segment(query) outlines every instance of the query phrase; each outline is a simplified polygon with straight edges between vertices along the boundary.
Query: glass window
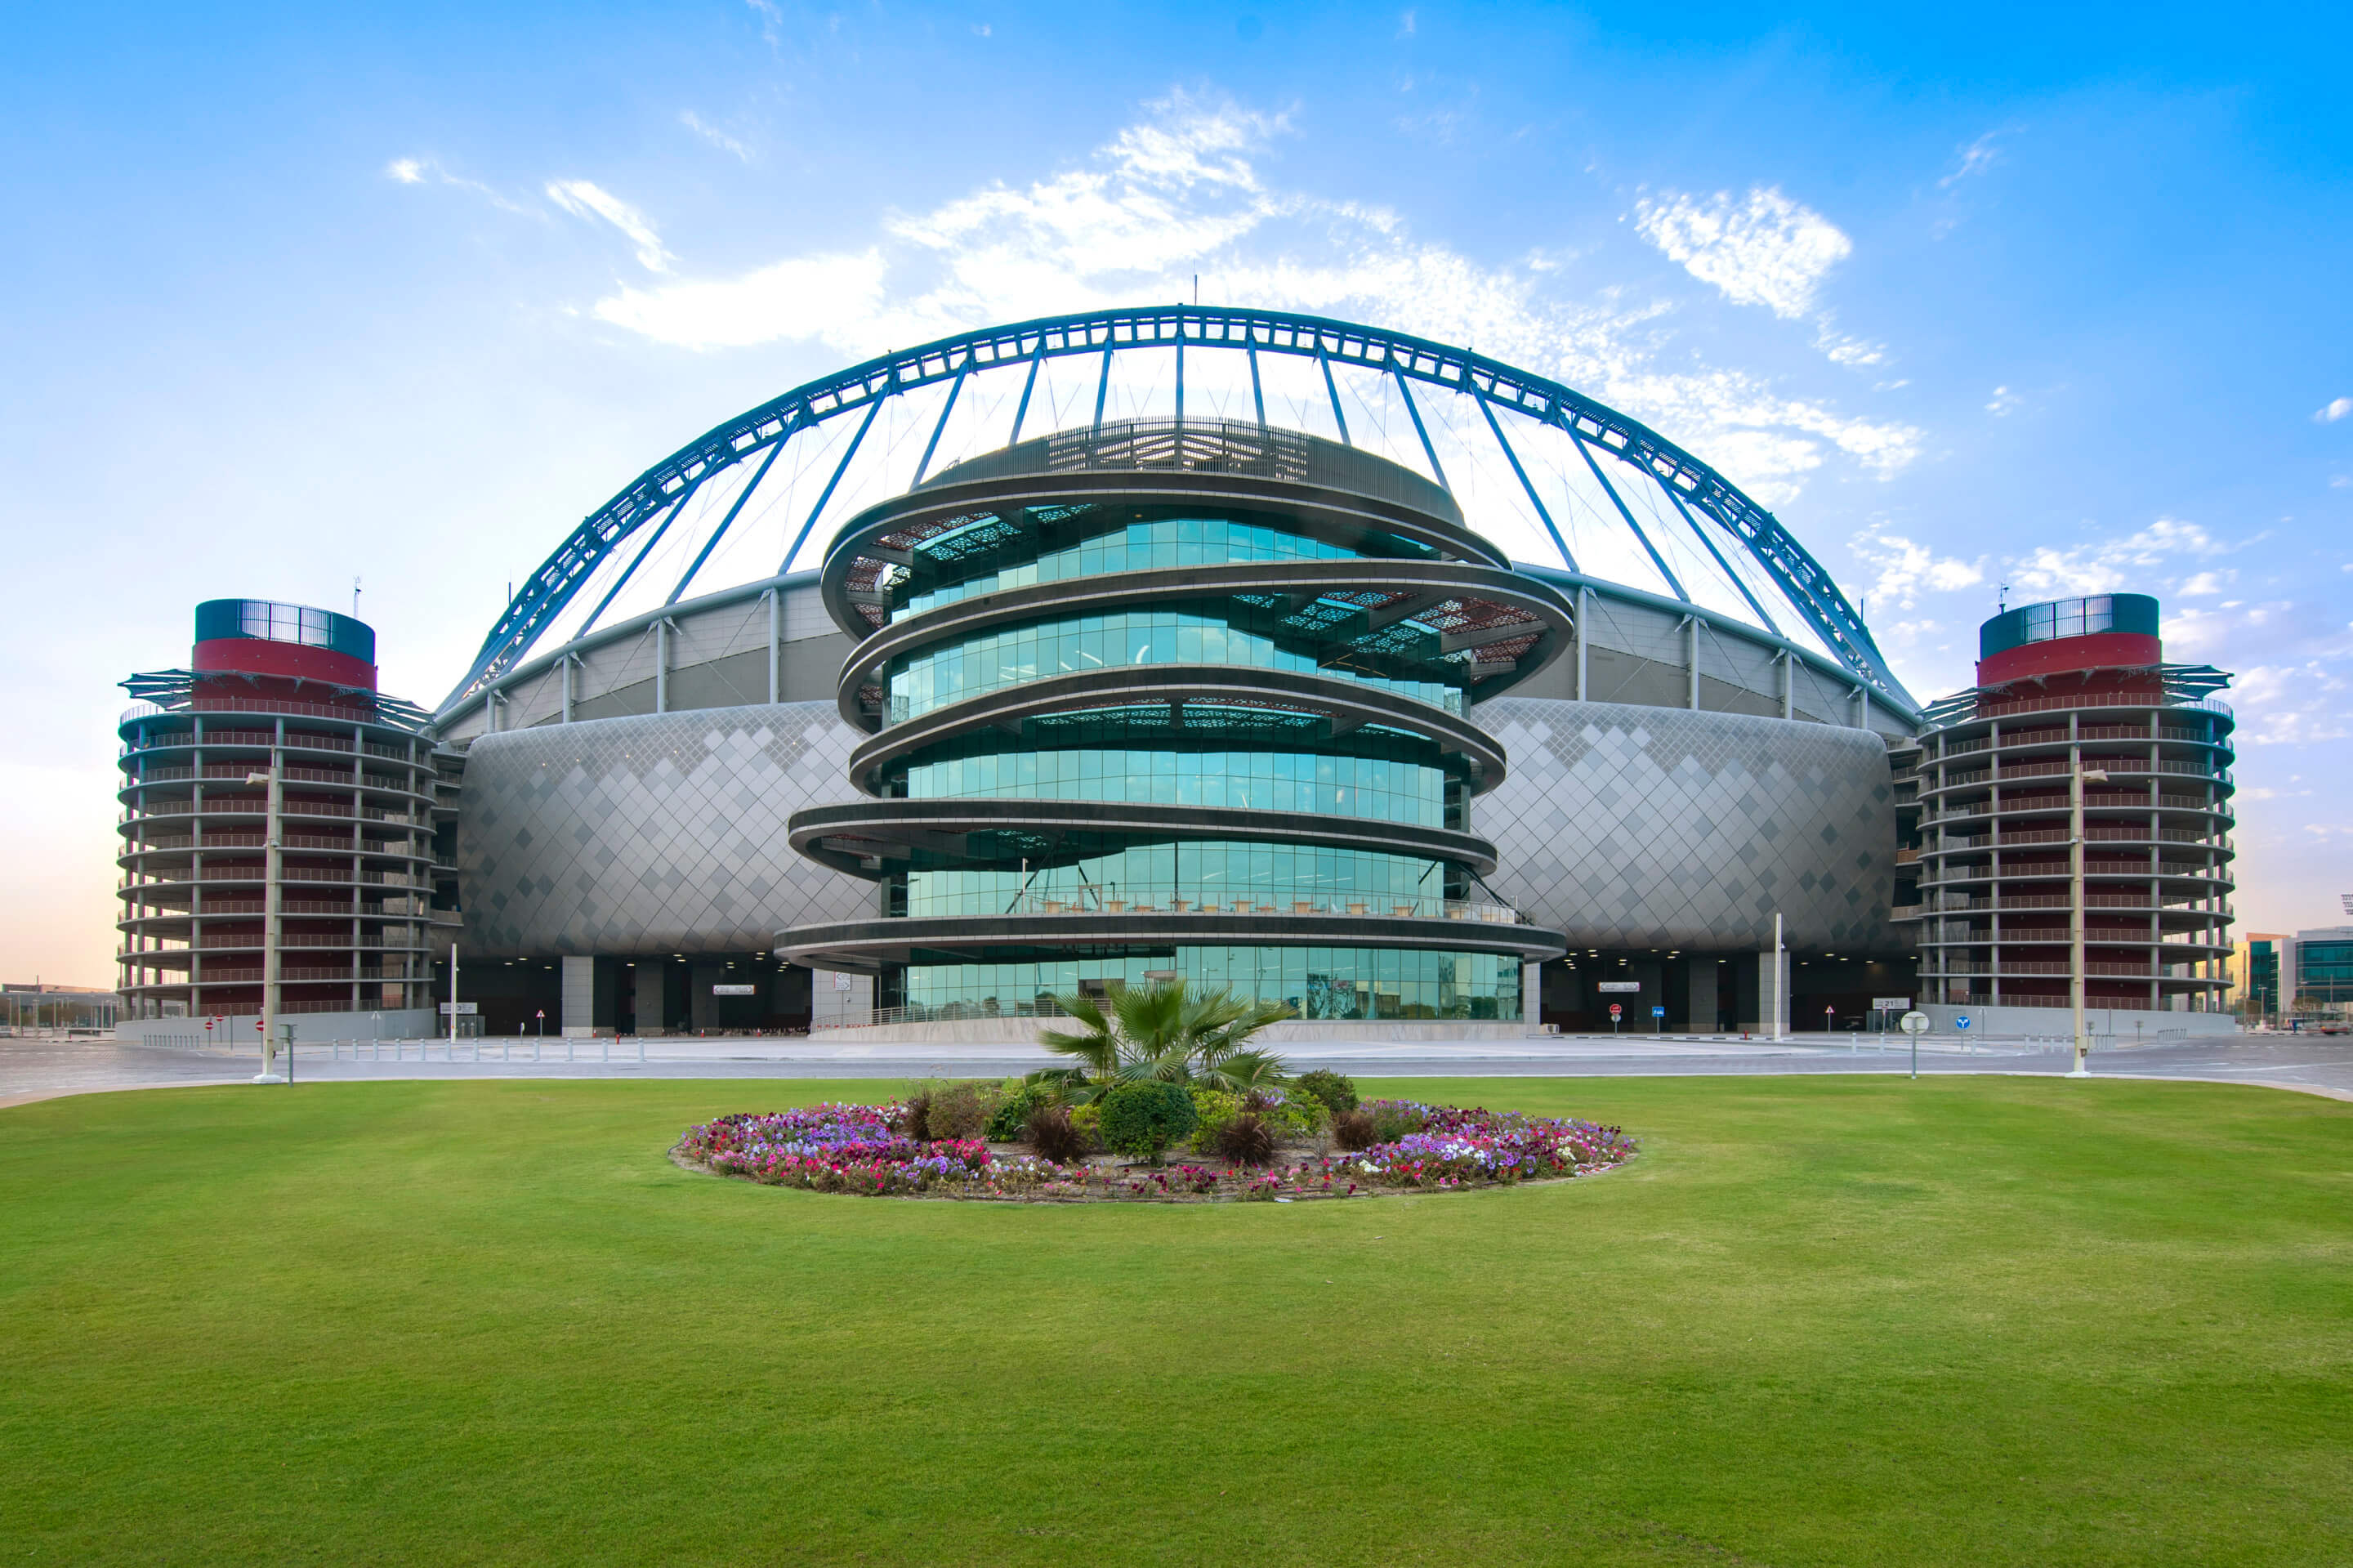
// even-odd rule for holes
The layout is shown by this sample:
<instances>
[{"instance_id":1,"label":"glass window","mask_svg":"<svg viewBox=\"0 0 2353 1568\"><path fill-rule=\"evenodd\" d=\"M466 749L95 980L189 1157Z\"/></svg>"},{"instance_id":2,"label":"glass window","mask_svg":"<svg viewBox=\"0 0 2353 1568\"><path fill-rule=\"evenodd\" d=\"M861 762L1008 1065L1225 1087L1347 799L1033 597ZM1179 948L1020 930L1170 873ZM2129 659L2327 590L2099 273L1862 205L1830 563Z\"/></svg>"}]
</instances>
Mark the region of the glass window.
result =
<instances>
[{"instance_id":1,"label":"glass window","mask_svg":"<svg viewBox=\"0 0 2353 1568\"><path fill-rule=\"evenodd\" d=\"M1012 963L932 964L911 966L902 973L906 1003L951 1014L981 1015L1087 989L1099 991L1150 984L1144 971L1173 969L1192 986L1229 988L1261 1000L1282 1001L1310 1019L1519 1019L1521 1001L1520 965L1508 956L1345 948L1193 947L1145 954Z\"/></svg>"}]
</instances>

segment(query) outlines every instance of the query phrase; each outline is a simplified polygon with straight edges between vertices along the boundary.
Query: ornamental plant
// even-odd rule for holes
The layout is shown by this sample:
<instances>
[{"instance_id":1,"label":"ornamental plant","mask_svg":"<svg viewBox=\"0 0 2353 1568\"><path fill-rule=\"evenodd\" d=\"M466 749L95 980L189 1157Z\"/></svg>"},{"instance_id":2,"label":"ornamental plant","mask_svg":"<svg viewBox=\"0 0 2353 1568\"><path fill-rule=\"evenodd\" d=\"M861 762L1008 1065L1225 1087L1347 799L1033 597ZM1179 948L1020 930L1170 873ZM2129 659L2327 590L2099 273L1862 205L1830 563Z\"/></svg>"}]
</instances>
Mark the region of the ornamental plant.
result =
<instances>
[{"instance_id":1,"label":"ornamental plant","mask_svg":"<svg viewBox=\"0 0 2353 1568\"><path fill-rule=\"evenodd\" d=\"M1318 1069L1298 1076L1293 1086L1295 1090L1320 1102L1334 1115L1356 1109L1359 1104L1359 1097L1352 1079L1345 1075L1327 1069Z\"/></svg>"},{"instance_id":2,"label":"ornamental plant","mask_svg":"<svg viewBox=\"0 0 2353 1568\"><path fill-rule=\"evenodd\" d=\"M981 1139L918 1138L911 1106L826 1104L765 1115L735 1115L687 1129L674 1152L716 1172L776 1185L871 1196L1157 1202L1349 1199L1388 1190L1444 1191L1595 1174L1626 1161L1637 1150L1621 1129L1588 1122L1392 1099L1374 1102L1339 1118L1339 1150L1283 1164L1253 1165L1280 1152L1271 1111L1243 1108L1226 1122L1219 1140L1232 1167L1188 1165L1144 1171L1089 1164L1070 1155L1071 1143L1052 1135L1036 1139L1037 1153L998 1154ZM1193 1096L1176 1085L1154 1080L1116 1086L1097 1102L1074 1108L1050 1104L1037 1107L1030 1126L1049 1123L1075 1140L1089 1124L1111 1127L1126 1150L1142 1155L1172 1143L1196 1113ZM1362 1148L1346 1148L1354 1133L1384 1123L1410 1129Z\"/></svg>"},{"instance_id":3,"label":"ornamental plant","mask_svg":"<svg viewBox=\"0 0 2353 1568\"><path fill-rule=\"evenodd\" d=\"M1188 1135L1198 1122L1192 1100L1185 1086L1176 1083L1151 1079L1118 1084L1103 1095L1100 1103L1103 1142L1114 1151L1157 1164L1167 1147Z\"/></svg>"},{"instance_id":4,"label":"ornamental plant","mask_svg":"<svg viewBox=\"0 0 2353 1568\"><path fill-rule=\"evenodd\" d=\"M1044 1069L1030 1077L1077 1104L1099 1099L1122 1084L1148 1081L1208 1087L1237 1094L1281 1084L1285 1071L1281 1058L1249 1046L1250 1040L1267 1026L1293 1016L1288 1006L1239 997L1228 989L1195 992L1181 980L1124 990L1109 999L1109 1010L1092 996L1058 997L1062 1011L1083 1027L1079 1031L1043 1030L1039 1044L1072 1061L1069 1066Z\"/></svg>"}]
</instances>

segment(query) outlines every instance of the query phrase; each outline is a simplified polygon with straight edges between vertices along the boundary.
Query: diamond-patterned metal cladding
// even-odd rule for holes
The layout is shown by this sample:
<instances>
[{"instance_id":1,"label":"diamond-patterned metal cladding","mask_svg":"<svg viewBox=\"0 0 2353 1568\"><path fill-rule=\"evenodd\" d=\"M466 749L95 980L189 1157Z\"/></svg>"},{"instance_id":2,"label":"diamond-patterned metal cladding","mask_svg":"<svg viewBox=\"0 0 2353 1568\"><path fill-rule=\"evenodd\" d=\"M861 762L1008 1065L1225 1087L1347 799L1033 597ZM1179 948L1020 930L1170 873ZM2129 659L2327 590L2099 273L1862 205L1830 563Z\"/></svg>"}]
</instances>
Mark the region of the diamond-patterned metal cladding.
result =
<instances>
[{"instance_id":1,"label":"diamond-patterned metal cladding","mask_svg":"<svg viewBox=\"0 0 2353 1568\"><path fill-rule=\"evenodd\" d=\"M1508 697L1476 705L1471 717L1507 747L1511 766L1503 785L1473 804L1473 829L1497 844L1502 863L1489 885L1541 926L1567 933L1573 946L1737 949L1767 941L1777 909L1793 945L1898 952L1910 943L1889 921L1895 835L1892 779L1882 742L1862 731L1716 713ZM828 702L614 718L482 736L470 751L457 848L470 952L490 957L766 950L784 927L871 917L875 889L790 852L786 821L803 807L858 799L845 780L856 733Z\"/></svg>"},{"instance_id":2,"label":"diamond-patterned metal cladding","mask_svg":"<svg viewBox=\"0 0 2353 1568\"><path fill-rule=\"evenodd\" d=\"M699 710L549 726L480 736L469 752L456 849L469 953L488 957L769 950L780 927L873 916L875 887L798 855L786 843L786 821L802 807L855 798L846 781L849 751L861 736L842 724L832 702Z\"/></svg>"},{"instance_id":3,"label":"diamond-patterned metal cladding","mask_svg":"<svg viewBox=\"0 0 2353 1568\"><path fill-rule=\"evenodd\" d=\"M1777 911L1790 946L1844 952L1904 952L1911 939L1890 922L1897 825L1891 768L1881 738L1866 731L1713 712L1509 697L1477 705L1469 715L1505 747L1510 764L1504 782L1472 805L1472 830L1496 843L1500 868L1488 881L1495 892L1538 924L1568 934L1573 950L1592 948L1736 949L1768 944Z\"/></svg>"}]
</instances>

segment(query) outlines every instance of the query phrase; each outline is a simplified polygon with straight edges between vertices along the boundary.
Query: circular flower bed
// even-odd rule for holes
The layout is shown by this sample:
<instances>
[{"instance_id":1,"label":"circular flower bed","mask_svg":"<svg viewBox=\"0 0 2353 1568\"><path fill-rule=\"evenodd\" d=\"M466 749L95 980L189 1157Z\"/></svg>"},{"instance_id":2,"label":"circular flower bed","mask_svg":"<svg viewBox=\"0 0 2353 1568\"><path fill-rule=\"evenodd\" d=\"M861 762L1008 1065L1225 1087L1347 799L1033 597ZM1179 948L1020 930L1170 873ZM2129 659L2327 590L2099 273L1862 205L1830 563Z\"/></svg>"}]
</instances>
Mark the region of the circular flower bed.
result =
<instances>
[{"instance_id":1,"label":"circular flower bed","mask_svg":"<svg viewBox=\"0 0 2353 1568\"><path fill-rule=\"evenodd\" d=\"M687 1129L671 1154L682 1165L767 1184L862 1195L1030 1201L1281 1202L1493 1186L1598 1174L1631 1159L1638 1146L1621 1129L1588 1121L1377 1099L1359 1107L1343 1133L1374 1139L1362 1148L1339 1149L1329 1133L1283 1139L1268 1164L1243 1164L1210 1158L1163 1165L1138 1164L1101 1153L1057 1162L1015 1143L975 1138L922 1139L910 1135L911 1107L899 1101L878 1105L824 1104L776 1113L732 1115Z\"/></svg>"}]
</instances>

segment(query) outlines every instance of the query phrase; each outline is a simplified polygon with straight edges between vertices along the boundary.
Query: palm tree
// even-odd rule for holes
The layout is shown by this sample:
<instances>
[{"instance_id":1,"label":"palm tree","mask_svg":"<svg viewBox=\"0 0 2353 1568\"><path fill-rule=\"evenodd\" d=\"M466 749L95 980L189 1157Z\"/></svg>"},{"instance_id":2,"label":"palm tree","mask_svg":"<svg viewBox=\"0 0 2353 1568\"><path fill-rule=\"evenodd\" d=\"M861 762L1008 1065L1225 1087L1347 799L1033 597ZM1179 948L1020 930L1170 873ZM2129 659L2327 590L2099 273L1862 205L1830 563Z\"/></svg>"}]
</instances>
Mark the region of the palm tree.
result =
<instances>
[{"instance_id":1,"label":"palm tree","mask_svg":"<svg viewBox=\"0 0 2353 1568\"><path fill-rule=\"evenodd\" d=\"M1058 998L1063 1012L1084 1027L1083 1033L1041 1030L1040 1044L1074 1061L1074 1065L1044 1069L1031 1075L1031 1081L1054 1086L1066 1097L1085 1104L1121 1083L1156 1079L1240 1093L1278 1086L1287 1075L1281 1057L1247 1046L1251 1037L1269 1025L1293 1016L1289 1006L1240 997L1225 989L1195 992L1181 980L1124 991L1111 998L1108 1012L1096 999L1079 995Z\"/></svg>"}]
</instances>

